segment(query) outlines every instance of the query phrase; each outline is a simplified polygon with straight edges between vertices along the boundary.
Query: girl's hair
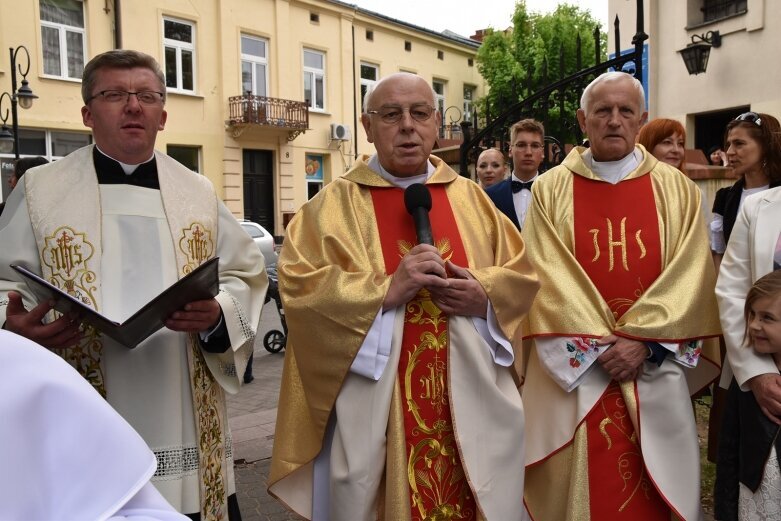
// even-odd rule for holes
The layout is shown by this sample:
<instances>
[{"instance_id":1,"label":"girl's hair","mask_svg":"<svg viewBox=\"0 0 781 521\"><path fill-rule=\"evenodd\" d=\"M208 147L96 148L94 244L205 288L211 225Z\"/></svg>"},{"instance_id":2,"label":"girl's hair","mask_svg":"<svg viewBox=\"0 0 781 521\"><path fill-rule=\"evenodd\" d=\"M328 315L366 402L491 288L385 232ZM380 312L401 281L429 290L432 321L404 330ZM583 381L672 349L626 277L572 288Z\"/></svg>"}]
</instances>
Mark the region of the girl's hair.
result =
<instances>
[{"instance_id":1,"label":"girl's hair","mask_svg":"<svg viewBox=\"0 0 781 521\"><path fill-rule=\"evenodd\" d=\"M647 123L641 127L638 137L638 143L642 144L650 154L653 148L665 139L671 136L675 133L679 134L685 143L686 137L686 133L684 127L679 121L665 118L657 118ZM679 169L685 173L684 167L685 159L683 159Z\"/></svg>"},{"instance_id":2,"label":"girl's hair","mask_svg":"<svg viewBox=\"0 0 781 521\"><path fill-rule=\"evenodd\" d=\"M724 152L727 150L726 143L729 132L734 128L741 127L746 129L750 137L761 145L763 156L763 169L772 183L781 181L781 125L777 119L771 115L764 113L746 112L727 124L724 135Z\"/></svg>"},{"instance_id":3,"label":"girl's hair","mask_svg":"<svg viewBox=\"0 0 781 521\"><path fill-rule=\"evenodd\" d=\"M744 334L743 345L748 345L750 337L749 330L749 325L753 315L752 306L758 300L765 297L781 297L781 268L762 277L756 281L749 291L746 298L744 310L745 327Z\"/></svg>"}]
</instances>

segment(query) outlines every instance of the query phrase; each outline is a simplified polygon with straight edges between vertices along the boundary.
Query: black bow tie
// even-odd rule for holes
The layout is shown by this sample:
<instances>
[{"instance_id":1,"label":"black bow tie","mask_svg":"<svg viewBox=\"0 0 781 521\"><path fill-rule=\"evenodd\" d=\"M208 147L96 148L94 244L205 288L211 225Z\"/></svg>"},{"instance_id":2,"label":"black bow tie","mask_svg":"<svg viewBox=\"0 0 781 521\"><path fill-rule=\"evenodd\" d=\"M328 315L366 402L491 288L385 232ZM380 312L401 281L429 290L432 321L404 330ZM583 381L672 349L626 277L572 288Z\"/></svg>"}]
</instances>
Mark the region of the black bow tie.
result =
<instances>
[{"instance_id":1,"label":"black bow tie","mask_svg":"<svg viewBox=\"0 0 781 521\"><path fill-rule=\"evenodd\" d=\"M526 182L511 180L512 188L512 193L516 193L524 189L531 190L532 185L534 181L533 180Z\"/></svg>"}]
</instances>

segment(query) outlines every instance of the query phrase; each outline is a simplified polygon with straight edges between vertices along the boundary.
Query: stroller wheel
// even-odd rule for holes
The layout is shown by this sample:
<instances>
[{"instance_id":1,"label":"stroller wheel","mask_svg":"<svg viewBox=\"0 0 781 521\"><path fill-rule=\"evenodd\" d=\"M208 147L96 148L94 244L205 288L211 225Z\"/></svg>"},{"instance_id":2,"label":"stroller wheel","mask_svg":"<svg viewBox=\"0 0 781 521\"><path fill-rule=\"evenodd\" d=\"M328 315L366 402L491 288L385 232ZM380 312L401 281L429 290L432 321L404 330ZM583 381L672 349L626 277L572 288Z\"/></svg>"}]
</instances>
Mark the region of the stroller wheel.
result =
<instances>
[{"instance_id":1,"label":"stroller wheel","mask_svg":"<svg viewBox=\"0 0 781 521\"><path fill-rule=\"evenodd\" d=\"M271 330L266 333L263 339L263 344L266 350L271 353L278 353L285 347L286 343L286 337L281 331L277 330Z\"/></svg>"}]
</instances>

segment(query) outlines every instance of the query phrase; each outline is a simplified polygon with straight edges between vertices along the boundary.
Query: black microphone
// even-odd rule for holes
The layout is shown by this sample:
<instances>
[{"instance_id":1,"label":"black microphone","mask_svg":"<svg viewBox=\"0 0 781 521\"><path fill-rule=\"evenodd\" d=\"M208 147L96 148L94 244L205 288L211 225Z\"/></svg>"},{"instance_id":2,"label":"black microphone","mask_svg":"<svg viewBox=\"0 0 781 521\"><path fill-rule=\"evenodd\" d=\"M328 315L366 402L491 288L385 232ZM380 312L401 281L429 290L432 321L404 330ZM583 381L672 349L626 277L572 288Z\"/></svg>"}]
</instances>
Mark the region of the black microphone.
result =
<instances>
[{"instance_id":1,"label":"black microphone","mask_svg":"<svg viewBox=\"0 0 781 521\"><path fill-rule=\"evenodd\" d=\"M404 196L405 205L408 212L412 216L415 226L417 238L419 244L428 244L433 246L434 242L428 213L432 205L431 195L428 189L424 184L414 183L405 189Z\"/></svg>"}]
</instances>

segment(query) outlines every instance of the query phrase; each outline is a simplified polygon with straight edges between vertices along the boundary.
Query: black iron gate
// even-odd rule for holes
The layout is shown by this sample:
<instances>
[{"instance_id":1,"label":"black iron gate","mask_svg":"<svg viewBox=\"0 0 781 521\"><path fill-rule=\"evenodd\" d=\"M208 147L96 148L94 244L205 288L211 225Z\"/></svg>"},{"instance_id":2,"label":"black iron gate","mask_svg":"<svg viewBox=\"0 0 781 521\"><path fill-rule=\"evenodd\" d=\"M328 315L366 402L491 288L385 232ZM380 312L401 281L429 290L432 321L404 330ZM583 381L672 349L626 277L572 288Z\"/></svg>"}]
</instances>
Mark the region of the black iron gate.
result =
<instances>
[{"instance_id":1,"label":"black iron gate","mask_svg":"<svg viewBox=\"0 0 781 521\"><path fill-rule=\"evenodd\" d=\"M619 20L617 16L614 23L615 58L600 63L601 36L598 26L594 31L596 65L581 70L581 40L578 34L576 52L576 68L578 72L565 77L563 67L563 46L560 50L559 63L559 79L541 90L513 103L494 119L488 122L484 129L470 128L470 123L462 124L464 140L460 148L460 174L469 178L468 164L475 164L480 153L487 148L498 148L509 157L509 128L520 119L533 118L542 122L546 130L546 143L544 159L539 171L544 171L564 160L565 152L564 143L574 139L574 144L580 144L583 136L574 112L568 112L566 106L578 107L581 94L586 85L599 75L612 69L623 70L626 64L634 63L634 76L642 83L644 42L649 38L644 31L644 21L643 0L636 0L637 15L636 22L636 32L632 40L633 50L622 55L620 45ZM547 83L547 60L542 67L543 83ZM486 115L487 122L491 116Z\"/></svg>"}]
</instances>

